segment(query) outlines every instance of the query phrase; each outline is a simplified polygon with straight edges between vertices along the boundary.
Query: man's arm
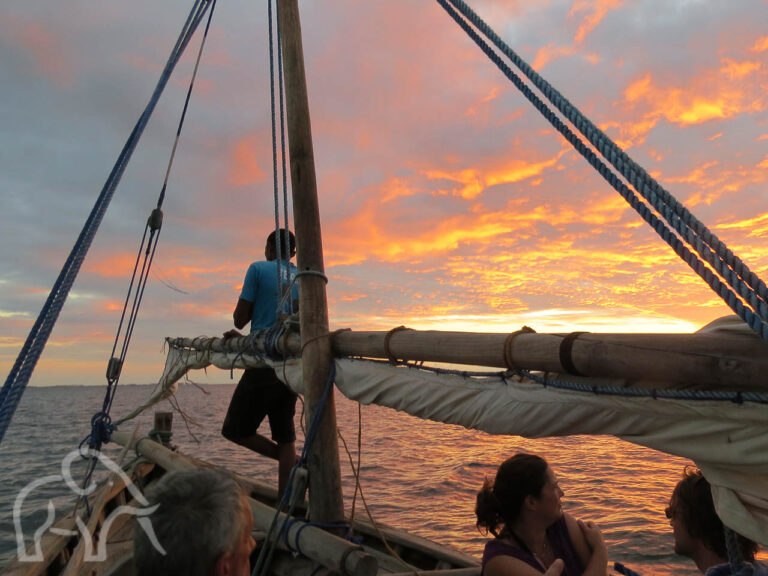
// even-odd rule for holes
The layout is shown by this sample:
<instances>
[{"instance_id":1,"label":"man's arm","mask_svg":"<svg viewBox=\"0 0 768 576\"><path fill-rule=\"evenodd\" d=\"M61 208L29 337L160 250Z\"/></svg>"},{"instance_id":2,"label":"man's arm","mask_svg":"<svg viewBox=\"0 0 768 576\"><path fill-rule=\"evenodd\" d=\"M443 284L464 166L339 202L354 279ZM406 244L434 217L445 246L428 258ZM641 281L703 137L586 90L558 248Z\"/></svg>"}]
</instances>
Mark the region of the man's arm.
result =
<instances>
[{"instance_id":1,"label":"man's arm","mask_svg":"<svg viewBox=\"0 0 768 576\"><path fill-rule=\"evenodd\" d=\"M253 303L240 298L233 313L233 317L234 323L237 329L241 329L247 325L252 320L253 310Z\"/></svg>"}]
</instances>

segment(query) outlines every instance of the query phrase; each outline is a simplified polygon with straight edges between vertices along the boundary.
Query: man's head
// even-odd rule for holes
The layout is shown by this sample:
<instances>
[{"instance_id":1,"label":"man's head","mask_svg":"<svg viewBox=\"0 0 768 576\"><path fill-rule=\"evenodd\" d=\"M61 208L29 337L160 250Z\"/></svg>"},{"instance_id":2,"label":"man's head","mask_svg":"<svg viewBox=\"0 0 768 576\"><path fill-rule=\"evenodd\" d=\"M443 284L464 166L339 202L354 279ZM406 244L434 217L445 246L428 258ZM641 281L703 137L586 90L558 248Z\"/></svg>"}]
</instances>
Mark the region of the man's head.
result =
<instances>
[{"instance_id":1,"label":"man's head","mask_svg":"<svg viewBox=\"0 0 768 576\"><path fill-rule=\"evenodd\" d=\"M134 562L137 573L143 576L225 576L248 576L250 572L249 557L255 546L252 536L253 518L246 496L235 480L225 473L214 470L189 470L168 473L145 494L151 506L159 504L158 508L148 517L158 541L165 551L165 556L151 542L146 532L138 526L134 533Z\"/></svg>"},{"instance_id":2,"label":"man's head","mask_svg":"<svg viewBox=\"0 0 768 576\"><path fill-rule=\"evenodd\" d=\"M683 477L676 486L670 499L670 503L665 512L673 529L675 541L675 553L687 556L699 563L698 559L705 555L714 555L722 562L727 561L724 527L715 510L710 485L698 469L691 467L685 467ZM742 556L747 561L753 561L758 546L750 540L738 535Z\"/></svg>"},{"instance_id":3,"label":"man's head","mask_svg":"<svg viewBox=\"0 0 768 576\"><path fill-rule=\"evenodd\" d=\"M280 229L280 252L282 256L282 259L287 260L293 257L296 252L296 242L294 234L290 231L283 228ZM268 261L276 260L278 255L277 248L277 233L274 231L268 236L265 248L265 256ZM288 258L285 254L289 254Z\"/></svg>"}]
</instances>

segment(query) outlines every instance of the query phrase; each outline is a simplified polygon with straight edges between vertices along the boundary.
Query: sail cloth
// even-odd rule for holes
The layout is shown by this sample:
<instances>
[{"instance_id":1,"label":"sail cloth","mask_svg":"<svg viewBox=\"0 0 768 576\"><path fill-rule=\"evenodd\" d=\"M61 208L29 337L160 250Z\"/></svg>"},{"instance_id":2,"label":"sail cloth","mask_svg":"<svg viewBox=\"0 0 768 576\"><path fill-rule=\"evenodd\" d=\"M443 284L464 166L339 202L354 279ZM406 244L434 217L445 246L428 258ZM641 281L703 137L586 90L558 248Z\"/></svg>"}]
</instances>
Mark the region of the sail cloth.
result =
<instances>
[{"instance_id":1,"label":"sail cloth","mask_svg":"<svg viewBox=\"0 0 768 576\"><path fill-rule=\"evenodd\" d=\"M467 377L457 374L445 374L410 366L392 366L387 363L345 358L336 360L336 385L345 396L360 403L382 405L422 418L502 435L516 435L532 438L586 434L612 435L640 445L693 460L712 485L716 510L725 523L741 534L768 545L768 411L763 404L748 402L627 397L557 389L517 378L501 378L498 374ZM154 401L170 396L187 370L204 368L211 364L226 369L271 365L282 380L298 393L303 393L300 359L275 362L254 354L223 349L219 339L169 340L169 351L164 374L153 396ZM595 379L557 375L559 381L591 382ZM738 328L726 322L706 329L734 330ZM602 379L600 385L624 386L624 381L610 382Z\"/></svg>"}]
</instances>

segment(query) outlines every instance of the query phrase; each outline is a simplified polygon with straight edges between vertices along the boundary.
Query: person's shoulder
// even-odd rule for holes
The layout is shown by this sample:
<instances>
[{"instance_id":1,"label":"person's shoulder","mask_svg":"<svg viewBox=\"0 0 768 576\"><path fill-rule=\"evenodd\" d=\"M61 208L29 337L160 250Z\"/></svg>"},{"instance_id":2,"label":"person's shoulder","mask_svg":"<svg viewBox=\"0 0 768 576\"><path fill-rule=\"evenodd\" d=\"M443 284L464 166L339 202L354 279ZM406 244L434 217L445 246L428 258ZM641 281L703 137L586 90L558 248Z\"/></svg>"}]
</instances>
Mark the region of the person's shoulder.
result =
<instances>
[{"instance_id":1,"label":"person's shoulder","mask_svg":"<svg viewBox=\"0 0 768 576\"><path fill-rule=\"evenodd\" d=\"M483 570L484 576L541 576L541 572L522 559L511 555L496 555L486 561Z\"/></svg>"},{"instance_id":2,"label":"person's shoulder","mask_svg":"<svg viewBox=\"0 0 768 576\"><path fill-rule=\"evenodd\" d=\"M251 263L248 269L250 271L259 272L270 268L274 268L274 261L259 260Z\"/></svg>"}]
</instances>

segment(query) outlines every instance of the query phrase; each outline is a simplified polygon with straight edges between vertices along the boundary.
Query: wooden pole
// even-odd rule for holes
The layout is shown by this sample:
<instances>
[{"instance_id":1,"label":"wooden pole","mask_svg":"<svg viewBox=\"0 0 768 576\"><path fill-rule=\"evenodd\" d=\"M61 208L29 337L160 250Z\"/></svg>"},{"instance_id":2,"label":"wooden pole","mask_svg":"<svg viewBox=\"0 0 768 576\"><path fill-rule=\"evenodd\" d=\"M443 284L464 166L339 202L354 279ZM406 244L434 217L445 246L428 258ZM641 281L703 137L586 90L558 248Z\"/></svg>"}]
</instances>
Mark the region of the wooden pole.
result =
<instances>
[{"instance_id":1,"label":"wooden pole","mask_svg":"<svg viewBox=\"0 0 768 576\"><path fill-rule=\"evenodd\" d=\"M297 244L298 269L301 273L307 271L324 274L323 254L307 90L304 66L298 0L280 0L277 5L284 60L286 103L292 190ZM302 358L305 389L307 431L317 409L328 380L331 360L326 292L324 278L314 275L300 277L300 327L303 346ZM310 516L314 522L342 522L344 518L333 389L326 400L323 416L308 458L310 503Z\"/></svg>"},{"instance_id":2,"label":"wooden pole","mask_svg":"<svg viewBox=\"0 0 768 576\"><path fill-rule=\"evenodd\" d=\"M768 343L748 333L640 334L585 333L572 340L569 353L572 364L581 374L598 378L628 379L637 385L647 385L655 387L683 385L747 391L768 391ZM402 330L392 333L386 346L388 331L361 332L345 331L337 333L331 338L334 356L356 356L381 359L392 357L402 360L434 362L483 367L506 368L508 359L521 369L562 373L570 372L562 363L561 351L567 334L520 333L510 339L510 334ZM213 340L185 339L180 338L173 341L178 345L217 352L240 351L246 339ZM302 345L297 334L288 334L281 341L281 351L288 355L299 355ZM263 341L256 340L256 347L263 350ZM229 369L231 361L220 367Z\"/></svg>"},{"instance_id":3,"label":"wooden pole","mask_svg":"<svg viewBox=\"0 0 768 576\"><path fill-rule=\"evenodd\" d=\"M605 378L620 378L657 385L663 383L708 386L757 391L768 389L768 344L753 335L705 334L611 334L584 333L572 340L567 351L572 366L582 375ZM333 336L333 351L336 356L357 356L433 362L505 368L510 360L519 368L560 373L570 373L563 363L564 334L519 333L510 339L508 334L401 330L391 333L386 346L388 332L339 332Z\"/></svg>"}]
</instances>

